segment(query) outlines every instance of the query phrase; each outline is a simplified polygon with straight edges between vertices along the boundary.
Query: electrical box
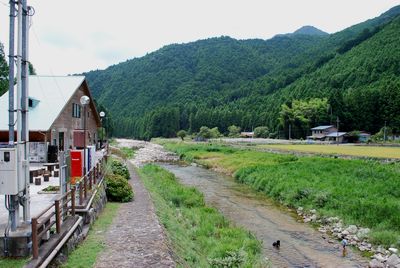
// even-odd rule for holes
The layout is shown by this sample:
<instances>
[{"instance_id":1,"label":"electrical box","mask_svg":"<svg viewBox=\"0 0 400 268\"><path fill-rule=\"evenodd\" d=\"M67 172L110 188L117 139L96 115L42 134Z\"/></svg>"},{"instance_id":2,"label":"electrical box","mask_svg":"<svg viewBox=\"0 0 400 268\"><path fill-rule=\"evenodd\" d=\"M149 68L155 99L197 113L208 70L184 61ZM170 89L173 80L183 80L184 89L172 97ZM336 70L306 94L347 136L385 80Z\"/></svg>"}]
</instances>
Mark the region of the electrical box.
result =
<instances>
[{"instance_id":1,"label":"electrical box","mask_svg":"<svg viewBox=\"0 0 400 268\"><path fill-rule=\"evenodd\" d=\"M19 191L18 187L17 168L17 152L16 148L0 148L0 194L7 195L16 195Z\"/></svg>"}]
</instances>

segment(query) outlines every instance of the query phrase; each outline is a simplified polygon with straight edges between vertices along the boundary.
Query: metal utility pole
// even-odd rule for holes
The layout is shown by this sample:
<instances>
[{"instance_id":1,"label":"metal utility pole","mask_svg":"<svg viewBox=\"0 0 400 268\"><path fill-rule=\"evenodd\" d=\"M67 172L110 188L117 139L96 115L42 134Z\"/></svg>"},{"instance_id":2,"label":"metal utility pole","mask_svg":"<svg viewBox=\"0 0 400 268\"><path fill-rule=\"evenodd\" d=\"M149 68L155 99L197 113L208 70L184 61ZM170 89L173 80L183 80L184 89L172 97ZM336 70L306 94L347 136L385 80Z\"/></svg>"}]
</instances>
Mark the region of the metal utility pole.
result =
<instances>
[{"instance_id":1,"label":"metal utility pole","mask_svg":"<svg viewBox=\"0 0 400 268\"><path fill-rule=\"evenodd\" d=\"M28 84L29 72L28 45L29 41L29 37L28 33L29 27L29 23L28 14L29 12L27 4L27 0L21 0L22 4L22 48L21 71L22 92L21 97L21 116L22 122L21 135L22 145L21 143L22 151L22 157L21 155L22 163L22 177L21 181L25 183L24 191L21 202L23 207L23 218L24 222L30 221L30 197L29 166L29 137L28 114L29 82Z\"/></svg>"},{"instance_id":2,"label":"metal utility pole","mask_svg":"<svg viewBox=\"0 0 400 268\"><path fill-rule=\"evenodd\" d=\"M340 123L339 118L337 115L337 121L336 119L337 125L337 137L336 142L337 140L337 147L339 144L339 121Z\"/></svg>"},{"instance_id":3,"label":"metal utility pole","mask_svg":"<svg viewBox=\"0 0 400 268\"><path fill-rule=\"evenodd\" d=\"M15 13L16 11L15 6L15 2L12 0L10 0L10 18L9 41L9 146L14 147L14 65L15 57L14 53L15 41ZM11 231L15 231L17 226L19 213L18 195L6 195L4 199L8 200L9 206L9 217L11 225Z\"/></svg>"}]
</instances>

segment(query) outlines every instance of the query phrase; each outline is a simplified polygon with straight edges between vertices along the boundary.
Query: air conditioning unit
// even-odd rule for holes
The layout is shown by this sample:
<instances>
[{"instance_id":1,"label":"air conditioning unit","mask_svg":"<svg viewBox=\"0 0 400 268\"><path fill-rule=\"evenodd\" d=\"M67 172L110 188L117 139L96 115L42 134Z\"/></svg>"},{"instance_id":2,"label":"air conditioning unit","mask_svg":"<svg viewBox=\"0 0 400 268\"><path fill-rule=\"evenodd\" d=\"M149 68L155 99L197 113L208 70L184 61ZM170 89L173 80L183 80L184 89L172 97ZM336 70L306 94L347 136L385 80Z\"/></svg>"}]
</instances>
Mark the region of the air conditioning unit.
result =
<instances>
[{"instance_id":1,"label":"air conditioning unit","mask_svg":"<svg viewBox=\"0 0 400 268\"><path fill-rule=\"evenodd\" d=\"M20 191L24 189L20 189L19 189L18 185L17 170L17 152L16 148L0 148L0 194L7 195L16 195ZM23 188L25 186L19 185Z\"/></svg>"}]
</instances>

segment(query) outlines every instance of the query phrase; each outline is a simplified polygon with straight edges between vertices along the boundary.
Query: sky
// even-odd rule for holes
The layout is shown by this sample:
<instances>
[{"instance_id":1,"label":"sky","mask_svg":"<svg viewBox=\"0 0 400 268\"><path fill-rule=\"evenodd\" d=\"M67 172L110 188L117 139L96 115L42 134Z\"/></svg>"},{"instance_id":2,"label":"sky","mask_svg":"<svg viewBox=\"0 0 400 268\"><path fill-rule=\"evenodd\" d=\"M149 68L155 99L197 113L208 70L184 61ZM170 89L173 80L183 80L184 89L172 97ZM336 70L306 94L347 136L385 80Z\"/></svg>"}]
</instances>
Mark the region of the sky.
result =
<instances>
[{"instance_id":1,"label":"sky","mask_svg":"<svg viewBox=\"0 0 400 268\"><path fill-rule=\"evenodd\" d=\"M121 0L117 1L103 0L28 0L28 5L33 6L36 12L32 19L30 31L30 60L39 75L61 75L74 74L97 69L104 69L111 65L137 57L141 57L162 47L174 43L185 43L212 37L229 36L238 39L248 39L253 38L268 39L277 34L292 32L305 25L311 25L331 34L379 15L392 7L400 4L400 0L234 0ZM5 46L5 52L8 56L9 9L7 0L0 0L0 40Z\"/></svg>"}]
</instances>

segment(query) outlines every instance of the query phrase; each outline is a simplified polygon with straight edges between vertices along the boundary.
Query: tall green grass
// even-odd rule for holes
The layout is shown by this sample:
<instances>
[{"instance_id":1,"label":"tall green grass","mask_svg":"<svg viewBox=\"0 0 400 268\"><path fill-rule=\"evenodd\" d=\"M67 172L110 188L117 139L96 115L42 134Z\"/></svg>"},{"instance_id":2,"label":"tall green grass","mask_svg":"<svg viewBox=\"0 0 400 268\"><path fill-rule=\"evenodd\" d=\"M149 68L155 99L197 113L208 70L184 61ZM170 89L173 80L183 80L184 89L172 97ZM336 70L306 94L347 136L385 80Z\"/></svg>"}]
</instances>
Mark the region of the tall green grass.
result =
<instances>
[{"instance_id":1,"label":"tall green grass","mask_svg":"<svg viewBox=\"0 0 400 268\"><path fill-rule=\"evenodd\" d=\"M180 185L173 174L155 165L147 165L139 170L139 174L147 189L150 191L156 207L158 216L165 227L172 244L178 260L178 266L187 267L261 267L260 255L261 245L252 234L242 228L234 227L215 209L205 205L203 196L197 189Z\"/></svg>"},{"instance_id":2,"label":"tall green grass","mask_svg":"<svg viewBox=\"0 0 400 268\"><path fill-rule=\"evenodd\" d=\"M377 244L400 246L400 163L385 164L373 161L353 160L313 157L299 157L246 150L232 149L229 153L227 148L213 145L190 145L182 143L174 144L165 144L167 148L176 152L184 157L188 155L193 159L201 159L204 163L211 162L211 166L229 170L239 182L249 185L257 191L263 192L268 196L290 207L316 208L320 214L328 216L339 216L348 224L354 224L372 229L370 237L371 241ZM208 146L221 149L219 156L207 151Z\"/></svg>"}]
</instances>

